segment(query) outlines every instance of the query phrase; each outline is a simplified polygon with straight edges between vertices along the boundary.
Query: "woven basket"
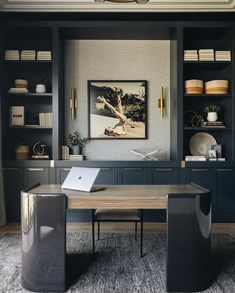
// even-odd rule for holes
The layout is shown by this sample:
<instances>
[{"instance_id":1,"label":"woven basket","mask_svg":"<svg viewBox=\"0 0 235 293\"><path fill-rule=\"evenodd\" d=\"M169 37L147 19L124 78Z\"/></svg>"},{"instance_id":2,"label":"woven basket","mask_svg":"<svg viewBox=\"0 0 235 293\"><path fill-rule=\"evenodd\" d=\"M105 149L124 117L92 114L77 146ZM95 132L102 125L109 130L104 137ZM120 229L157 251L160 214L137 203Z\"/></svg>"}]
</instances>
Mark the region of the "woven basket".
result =
<instances>
[{"instance_id":1,"label":"woven basket","mask_svg":"<svg viewBox=\"0 0 235 293\"><path fill-rule=\"evenodd\" d=\"M228 94L228 90L229 82L228 80L214 80L206 82L205 83L205 93L208 94Z\"/></svg>"},{"instance_id":2,"label":"woven basket","mask_svg":"<svg viewBox=\"0 0 235 293\"><path fill-rule=\"evenodd\" d=\"M185 94L203 94L203 81L201 80L191 79L193 80L186 80L185 83Z\"/></svg>"},{"instance_id":3,"label":"woven basket","mask_svg":"<svg viewBox=\"0 0 235 293\"><path fill-rule=\"evenodd\" d=\"M19 146L15 148L15 156L16 160L27 160L29 157L29 146L25 145L21 145L23 146Z\"/></svg>"}]
</instances>

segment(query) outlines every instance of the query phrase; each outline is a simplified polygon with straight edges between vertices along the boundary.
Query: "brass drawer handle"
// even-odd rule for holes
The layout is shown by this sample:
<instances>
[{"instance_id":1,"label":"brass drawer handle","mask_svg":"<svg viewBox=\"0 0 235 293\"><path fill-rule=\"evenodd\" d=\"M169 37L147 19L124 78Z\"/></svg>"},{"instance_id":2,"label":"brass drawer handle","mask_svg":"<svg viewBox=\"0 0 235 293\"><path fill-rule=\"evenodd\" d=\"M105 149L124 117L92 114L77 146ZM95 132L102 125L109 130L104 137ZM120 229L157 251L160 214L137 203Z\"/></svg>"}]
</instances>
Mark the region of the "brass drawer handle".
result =
<instances>
[{"instance_id":1,"label":"brass drawer handle","mask_svg":"<svg viewBox=\"0 0 235 293\"><path fill-rule=\"evenodd\" d=\"M217 169L218 172L232 172L234 170L232 169Z\"/></svg>"},{"instance_id":2,"label":"brass drawer handle","mask_svg":"<svg viewBox=\"0 0 235 293\"><path fill-rule=\"evenodd\" d=\"M142 171L142 168L125 168L126 171Z\"/></svg>"},{"instance_id":3,"label":"brass drawer handle","mask_svg":"<svg viewBox=\"0 0 235 293\"><path fill-rule=\"evenodd\" d=\"M39 171L44 171L44 168L28 168L28 171L34 171L32 172Z\"/></svg>"},{"instance_id":4,"label":"brass drawer handle","mask_svg":"<svg viewBox=\"0 0 235 293\"><path fill-rule=\"evenodd\" d=\"M107 172L111 171L111 168L100 168L100 171Z\"/></svg>"},{"instance_id":5,"label":"brass drawer handle","mask_svg":"<svg viewBox=\"0 0 235 293\"><path fill-rule=\"evenodd\" d=\"M155 168L155 171L164 172L169 172L173 171L173 168Z\"/></svg>"},{"instance_id":6,"label":"brass drawer handle","mask_svg":"<svg viewBox=\"0 0 235 293\"><path fill-rule=\"evenodd\" d=\"M17 168L11 167L7 168L9 167L4 168L6 167L2 168L2 170L6 170L17 171L19 169Z\"/></svg>"},{"instance_id":7,"label":"brass drawer handle","mask_svg":"<svg viewBox=\"0 0 235 293\"><path fill-rule=\"evenodd\" d=\"M70 171L72 169L70 168L63 168L63 171Z\"/></svg>"},{"instance_id":8,"label":"brass drawer handle","mask_svg":"<svg viewBox=\"0 0 235 293\"><path fill-rule=\"evenodd\" d=\"M204 168L203 169L197 168L195 169L191 169L192 172L206 172L209 170Z\"/></svg>"}]
</instances>

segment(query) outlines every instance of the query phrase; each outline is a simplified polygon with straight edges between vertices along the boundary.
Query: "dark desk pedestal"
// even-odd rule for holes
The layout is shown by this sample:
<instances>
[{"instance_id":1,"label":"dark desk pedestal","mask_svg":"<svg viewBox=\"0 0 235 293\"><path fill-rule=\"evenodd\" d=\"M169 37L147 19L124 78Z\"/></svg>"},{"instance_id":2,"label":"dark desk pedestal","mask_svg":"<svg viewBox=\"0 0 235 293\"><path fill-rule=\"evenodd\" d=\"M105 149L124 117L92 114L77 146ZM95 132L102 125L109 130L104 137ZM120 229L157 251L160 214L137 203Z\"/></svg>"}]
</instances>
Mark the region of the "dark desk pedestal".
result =
<instances>
[{"instance_id":1,"label":"dark desk pedestal","mask_svg":"<svg viewBox=\"0 0 235 293\"><path fill-rule=\"evenodd\" d=\"M65 264L66 243L65 239L66 231L65 208L66 210L66 197L62 194L38 195L22 192L21 195L22 241L22 286L29 291L62 292L66 291Z\"/></svg>"},{"instance_id":2,"label":"dark desk pedestal","mask_svg":"<svg viewBox=\"0 0 235 293\"><path fill-rule=\"evenodd\" d=\"M211 281L210 270L211 236L210 238L211 226L211 205L210 192L202 194L196 195L188 194L181 194L168 195L168 199L167 220L168 224L167 229L167 291L172 292L189 292L202 291L210 287Z\"/></svg>"}]
</instances>

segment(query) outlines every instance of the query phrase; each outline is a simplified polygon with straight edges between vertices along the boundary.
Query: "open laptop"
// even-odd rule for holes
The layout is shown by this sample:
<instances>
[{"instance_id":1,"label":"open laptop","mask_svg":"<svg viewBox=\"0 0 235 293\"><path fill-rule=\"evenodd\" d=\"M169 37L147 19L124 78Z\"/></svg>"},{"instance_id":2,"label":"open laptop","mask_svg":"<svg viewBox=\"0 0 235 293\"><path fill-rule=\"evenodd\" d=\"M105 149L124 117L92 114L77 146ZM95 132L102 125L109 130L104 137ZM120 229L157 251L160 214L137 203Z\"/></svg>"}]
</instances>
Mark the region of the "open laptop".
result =
<instances>
[{"instance_id":1,"label":"open laptop","mask_svg":"<svg viewBox=\"0 0 235 293\"><path fill-rule=\"evenodd\" d=\"M69 189L81 191L90 192L105 189L104 187L98 186L93 186L93 185L98 174L100 170L100 168L90 168L76 167L72 167L61 187L65 189Z\"/></svg>"}]
</instances>

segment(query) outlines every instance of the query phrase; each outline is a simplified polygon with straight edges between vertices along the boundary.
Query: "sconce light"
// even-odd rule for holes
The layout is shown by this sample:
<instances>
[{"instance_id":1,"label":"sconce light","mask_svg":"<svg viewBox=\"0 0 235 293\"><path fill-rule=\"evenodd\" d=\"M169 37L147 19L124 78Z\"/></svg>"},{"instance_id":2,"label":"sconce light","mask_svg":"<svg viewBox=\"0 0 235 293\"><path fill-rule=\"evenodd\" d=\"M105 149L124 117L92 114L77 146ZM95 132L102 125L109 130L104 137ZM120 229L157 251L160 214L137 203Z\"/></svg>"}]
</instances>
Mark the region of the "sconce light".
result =
<instances>
[{"instance_id":1,"label":"sconce light","mask_svg":"<svg viewBox=\"0 0 235 293\"><path fill-rule=\"evenodd\" d=\"M103 3L107 1L108 2L123 3L121 4L135 2L138 4L144 4L148 2L150 0L95 0L95 2L99 3Z\"/></svg>"},{"instance_id":2,"label":"sconce light","mask_svg":"<svg viewBox=\"0 0 235 293\"><path fill-rule=\"evenodd\" d=\"M158 100L158 107L160 110L160 116L162 119L164 115L162 114L164 114L165 102L163 90L163 86L161 86L160 93L160 98Z\"/></svg>"},{"instance_id":3,"label":"sconce light","mask_svg":"<svg viewBox=\"0 0 235 293\"><path fill-rule=\"evenodd\" d=\"M73 121L76 117L77 101L76 95L76 91L73 87L71 90L70 106L71 118Z\"/></svg>"}]
</instances>

